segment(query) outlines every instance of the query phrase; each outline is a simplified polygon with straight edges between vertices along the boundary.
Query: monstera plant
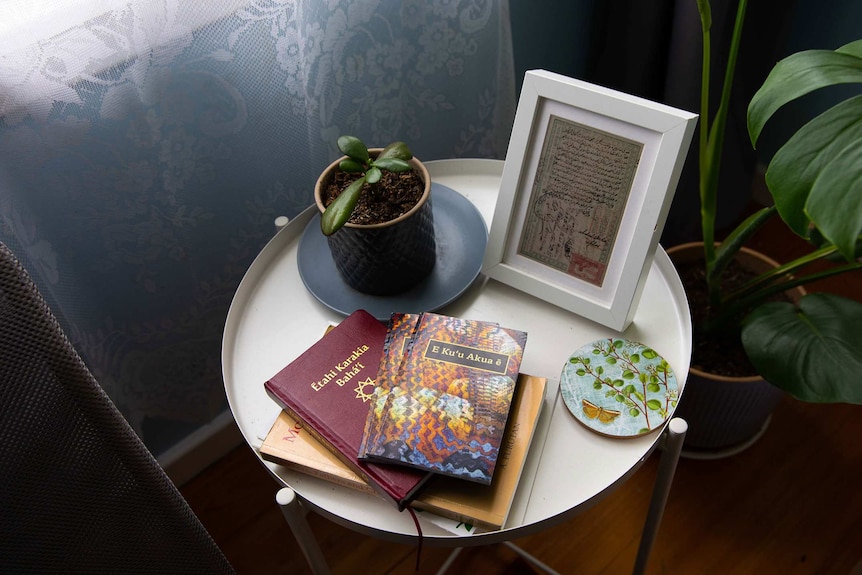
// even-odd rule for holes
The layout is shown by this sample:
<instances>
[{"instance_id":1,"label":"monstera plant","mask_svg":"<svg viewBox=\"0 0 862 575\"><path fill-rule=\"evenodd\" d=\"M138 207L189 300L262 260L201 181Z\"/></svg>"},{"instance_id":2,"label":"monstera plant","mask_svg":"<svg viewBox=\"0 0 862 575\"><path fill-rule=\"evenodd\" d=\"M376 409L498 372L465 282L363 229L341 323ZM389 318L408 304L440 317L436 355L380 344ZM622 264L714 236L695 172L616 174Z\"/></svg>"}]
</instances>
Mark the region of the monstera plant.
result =
<instances>
[{"instance_id":1,"label":"monstera plant","mask_svg":"<svg viewBox=\"0 0 862 575\"><path fill-rule=\"evenodd\" d=\"M708 0L698 0L703 33L703 65L700 138L698 146L699 178L706 285L709 295L709 318L695 329L695 338L722 330L739 330L746 353L757 372L766 380L803 401L862 403L862 328L862 303L828 293L810 293L796 302L768 301L776 295L826 277L859 270L858 246L862 225L862 95L852 96L823 112L798 129L775 154L768 166L765 180L775 204L750 215L719 243L714 236L722 148L731 89L746 9L746 0L739 1L719 106L713 119L709 117L710 9ZM747 122L752 145L756 144L766 124L781 107L813 91L840 84L862 83L862 39L833 50L810 50L796 53L777 63L749 104ZM746 280L744 284L729 290L723 281L727 267L750 237L776 214L795 233L810 243L810 253ZM837 262L824 271L808 271L812 262L829 259Z\"/></svg>"},{"instance_id":2,"label":"monstera plant","mask_svg":"<svg viewBox=\"0 0 862 575\"><path fill-rule=\"evenodd\" d=\"M811 253L785 265L762 280L761 286L786 273L800 273L809 262L823 257L844 262L828 271L785 281L804 284L821 276L858 270L859 237L862 232L862 97L861 93L841 102L813 119L797 131L773 157L766 174L766 181L780 216L795 233L809 241L814 248ZM857 379L862 362L859 351L862 347L862 304L831 294L809 294L795 306L784 303L769 303L758 307L743 323L743 344L759 373L799 398L812 401L841 401L862 403L862 383ZM753 145L774 112L787 103L817 89L850 82L862 83L862 39L834 50L812 50L795 53L777 64L751 102L748 111L748 129Z\"/></svg>"}]
</instances>

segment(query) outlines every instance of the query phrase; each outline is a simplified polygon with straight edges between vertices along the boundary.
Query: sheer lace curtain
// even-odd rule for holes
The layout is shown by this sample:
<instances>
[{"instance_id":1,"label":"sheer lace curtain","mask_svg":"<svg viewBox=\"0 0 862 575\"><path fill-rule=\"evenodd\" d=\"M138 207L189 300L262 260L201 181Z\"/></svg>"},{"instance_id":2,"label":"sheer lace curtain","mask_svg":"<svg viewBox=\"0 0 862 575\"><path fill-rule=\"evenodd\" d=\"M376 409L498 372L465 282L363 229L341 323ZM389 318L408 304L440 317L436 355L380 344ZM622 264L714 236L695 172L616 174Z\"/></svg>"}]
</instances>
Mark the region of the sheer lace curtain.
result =
<instances>
[{"instance_id":1,"label":"sheer lace curtain","mask_svg":"<svg viewBox=\"0 0 862 575\"><path fill-rule=\"evenodd\" d=\"M87 363L134 428L157 455L226 411L220 364L221 331L233 293L250 262L271 235L275 216L293 216L311 204L311 188L318 171L336 156L335 138L349 132L380 146L394 139L408 140L420 158L504 157L515 109L514 82L508 2L488 0L223 0L215 4L189 0L5 0L0 6L0 236L29 269Z\"/></svg>"}]
</instances>

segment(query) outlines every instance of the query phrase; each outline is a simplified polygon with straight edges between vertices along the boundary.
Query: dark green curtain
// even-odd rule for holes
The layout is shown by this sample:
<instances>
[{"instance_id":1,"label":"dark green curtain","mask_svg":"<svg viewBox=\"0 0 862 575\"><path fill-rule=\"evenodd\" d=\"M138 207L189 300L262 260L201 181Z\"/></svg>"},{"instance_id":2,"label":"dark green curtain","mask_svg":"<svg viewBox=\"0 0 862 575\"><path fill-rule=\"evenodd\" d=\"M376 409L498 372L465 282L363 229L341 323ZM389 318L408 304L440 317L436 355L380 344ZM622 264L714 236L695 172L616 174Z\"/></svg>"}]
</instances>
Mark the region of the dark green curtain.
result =
<instances>
[{"instance_id":1,"label":"dark green curtain","mask_svg":"<svg viewBox=\"0 0 862 575\"><path fill-rule=\"evenodd\" d=\"M513 23L512 29L516 72L521 78L526 69L543 68L691 111L699 112L701 55L701 26L695 0L627 0L579 1L564 3L542 0L528 4L515 0L512 5ZM746 105L775 62L782 56L797 4L795 0L760 0L749 4L737 68L723 156L718 221L719 228L732 225L745 210L750 201L750 190L758 156L750 145L745 128ZM699 202L697 188L696 133L661 241L666 246L700 239ZM718 102L737 5L736 0L713 0L712 54L713 70L711 102Z\"/></svg>"}]
</instances>

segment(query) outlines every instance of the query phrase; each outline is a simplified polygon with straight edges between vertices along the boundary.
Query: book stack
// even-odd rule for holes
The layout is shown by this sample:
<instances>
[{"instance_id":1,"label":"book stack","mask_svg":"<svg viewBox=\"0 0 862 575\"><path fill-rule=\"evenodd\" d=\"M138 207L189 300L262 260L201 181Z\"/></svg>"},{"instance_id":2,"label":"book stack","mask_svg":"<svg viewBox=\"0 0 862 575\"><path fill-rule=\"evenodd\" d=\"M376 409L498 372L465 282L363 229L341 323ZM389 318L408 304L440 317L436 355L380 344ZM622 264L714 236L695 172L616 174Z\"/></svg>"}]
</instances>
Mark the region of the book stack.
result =
<instances>
[{"instance_id":1,"label":"book stack","mask_svg":"<svg viewBox=\"0 0 862 575\"><path fill-rule=\"evenodd\" d=\"M367 493L375 493L391 500L401 509L408 506L485 529L501 529L505 524L544 400L546 379L518 373L527 334L492 324L433 314L394 314L387 327L360 309L330 330L318 342L265 383L266 390L283 408L259 450L265 459Z\"/></svg>"}]
</instances>

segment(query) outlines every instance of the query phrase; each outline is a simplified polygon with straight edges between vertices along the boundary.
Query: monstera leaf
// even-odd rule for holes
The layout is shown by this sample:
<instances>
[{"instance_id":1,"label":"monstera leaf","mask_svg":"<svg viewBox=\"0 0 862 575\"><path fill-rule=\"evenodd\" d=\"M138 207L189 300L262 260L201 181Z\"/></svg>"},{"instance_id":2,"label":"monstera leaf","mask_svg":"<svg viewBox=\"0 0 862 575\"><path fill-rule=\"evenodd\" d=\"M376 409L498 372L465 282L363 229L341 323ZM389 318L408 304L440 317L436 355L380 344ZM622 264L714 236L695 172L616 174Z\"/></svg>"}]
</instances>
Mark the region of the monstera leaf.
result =
<instances>
[{"instance_id":1,"label":"monstera leaf","mask_svg":"<svg viewBox=\"0 0 862 575\"><path fill-rule=\"evenodd\" d=\"M801 400L812 402L842 402L862 404L862 328L862 304L833 294L817 293L803 297L797 307L789 303L768 303L759 307L748 316L743 324L742 341L748 355L760 375L766 380Z\"/></svg>"},{"instance_id":2,"label":"monstera leaf","mask_svg":"<svg viewBox=\"0 0 862 575\"><path fill-rule=\"evenodd\" d=\"M857 239L862 231L862 95L844 101L818 116L797 131L774 156L767 170L766 181L782 219L800 236L808 238L813 224L822 236L837 247L840 253L850 262L854 257ZM857 40L834 51L810 50L796 53L778 62L750 103L748 110L748 126L751 142L755 144L765 124L781 106L815 90L839 84L862 83L862 40Z\"/></svg>"}]
</instances>

